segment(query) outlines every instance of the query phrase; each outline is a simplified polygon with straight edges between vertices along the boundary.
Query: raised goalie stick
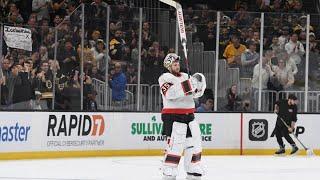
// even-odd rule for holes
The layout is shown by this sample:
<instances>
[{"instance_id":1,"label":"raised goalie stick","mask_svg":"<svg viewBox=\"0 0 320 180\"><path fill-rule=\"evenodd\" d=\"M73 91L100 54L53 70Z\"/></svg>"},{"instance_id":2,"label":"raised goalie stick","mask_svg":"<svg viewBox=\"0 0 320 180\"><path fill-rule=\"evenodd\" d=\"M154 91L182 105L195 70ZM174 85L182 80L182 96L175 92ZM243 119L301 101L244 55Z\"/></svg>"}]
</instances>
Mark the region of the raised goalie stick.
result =
<instances>
[{"instance_id":1,"label":"raised goalie stick","mask_svg":"<svg viewBox=\"0 0 320 180\"><path fill-rule=\"evenodd\" d=\"M162 2L176 9L176 13L178 25L180 37L181 43L182 45L185 58L185 62L187 71L187 74L190 75L189 73L190 73L188 60L187 53L187 41L185 27L184 21L183 12L181 4L175 1L171 0L160 0L160 2Z\"/></svg>"}]
</instances>

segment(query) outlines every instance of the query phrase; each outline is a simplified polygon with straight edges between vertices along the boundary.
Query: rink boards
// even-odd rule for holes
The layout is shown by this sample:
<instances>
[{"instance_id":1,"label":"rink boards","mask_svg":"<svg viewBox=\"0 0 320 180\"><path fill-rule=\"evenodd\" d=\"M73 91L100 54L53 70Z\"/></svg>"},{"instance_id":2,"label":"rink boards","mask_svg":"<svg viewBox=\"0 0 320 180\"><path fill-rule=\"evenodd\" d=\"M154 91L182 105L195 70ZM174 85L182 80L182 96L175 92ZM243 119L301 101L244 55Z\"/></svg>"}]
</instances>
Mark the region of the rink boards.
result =
<instances>
[{"instance_id":1,"label":"rink boards","mask_svg":"<svg viewBox=\"0 0 320 180\"><path fill-rule=\"evenodd\" d=\"M101 112L93 113L71 112L0 112L0 159L40 158L61 157L105 156L146 155L161 155L165 146L166 140L161 134L162 128L161 117L161 113L139 113ZM204 154L213 155L272 154L277 147L276 139L272 134L276 119L275 114L253 113L198 113L194 115L199 124L202 136L202 142L204 150ZM303 143L312 148L318 153L320 142L318 126L320 127L319 115L315 114L299 114L296 133Z\"/></svg>"}]
</instances>

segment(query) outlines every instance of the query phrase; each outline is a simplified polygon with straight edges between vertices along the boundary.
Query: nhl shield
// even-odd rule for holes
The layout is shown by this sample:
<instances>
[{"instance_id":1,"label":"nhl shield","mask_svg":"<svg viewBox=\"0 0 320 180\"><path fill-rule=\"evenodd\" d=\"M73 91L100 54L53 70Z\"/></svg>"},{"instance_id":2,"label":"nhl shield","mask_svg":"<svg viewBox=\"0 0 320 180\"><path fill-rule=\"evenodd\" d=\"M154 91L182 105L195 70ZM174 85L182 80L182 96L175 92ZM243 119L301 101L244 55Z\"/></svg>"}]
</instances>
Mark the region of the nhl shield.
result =
<instances>
[{"instance_id":1,"label":"nhl shield","mask_svg":"<svg viewBox=\"0 0 320 180\"><path fill-rule=\"evenodd\" d=\"M268 124L267 120L263 119L251 119L249 122L249 139L252 141L263 141L267 140L268 136Z\"/></svg>"}]
</instances>

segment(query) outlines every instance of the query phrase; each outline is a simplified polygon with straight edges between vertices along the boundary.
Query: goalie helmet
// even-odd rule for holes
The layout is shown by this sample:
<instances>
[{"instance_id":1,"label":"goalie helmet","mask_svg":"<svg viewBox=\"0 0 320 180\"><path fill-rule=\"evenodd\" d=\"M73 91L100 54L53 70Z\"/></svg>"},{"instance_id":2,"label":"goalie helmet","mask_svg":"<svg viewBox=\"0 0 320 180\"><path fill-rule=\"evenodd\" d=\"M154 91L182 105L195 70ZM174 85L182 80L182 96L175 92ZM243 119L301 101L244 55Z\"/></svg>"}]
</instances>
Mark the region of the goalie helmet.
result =
<instances>
[{"instance_id":1,"label":"goalie helmet","mask_svg":"<svg viewBox=\"0 0 320 180\"><path fill-rule=\"evenodd\" d=\"M180 60L180 56L176 55L178 54L173 53L169 53L164 59L163 66L164 64L164 67L168 69L172 64L173 62L178 61Z\"/></svg>"}]
</instances>

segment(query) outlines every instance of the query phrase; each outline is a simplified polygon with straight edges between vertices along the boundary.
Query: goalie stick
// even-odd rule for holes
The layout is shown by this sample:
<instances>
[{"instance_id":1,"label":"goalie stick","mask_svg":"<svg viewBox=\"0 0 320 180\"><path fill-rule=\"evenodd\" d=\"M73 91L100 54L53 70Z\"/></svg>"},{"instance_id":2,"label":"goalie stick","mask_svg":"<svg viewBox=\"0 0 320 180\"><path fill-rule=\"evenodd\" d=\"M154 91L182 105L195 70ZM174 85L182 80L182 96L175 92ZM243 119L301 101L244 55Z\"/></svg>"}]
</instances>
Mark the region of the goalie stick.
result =
<instances>
[{"instance_id":1,"label":"goalie stick","mask_svg":"<svg viewBox=\"0 0 320 180\"><path fill-rule=\"evenodd\" d=\"M180 37L181 43L182 45L185 58L185 62L187 71L187 74L190 75L189 73L190 73L188 60L187 53L187 41L185 27L184 21L183 12L181 4L175 1L171 0L160 0L160 2L162 2L170 6L171 6L176 9L176 13L178 25Z\"/></svg>"}]
</instances>

